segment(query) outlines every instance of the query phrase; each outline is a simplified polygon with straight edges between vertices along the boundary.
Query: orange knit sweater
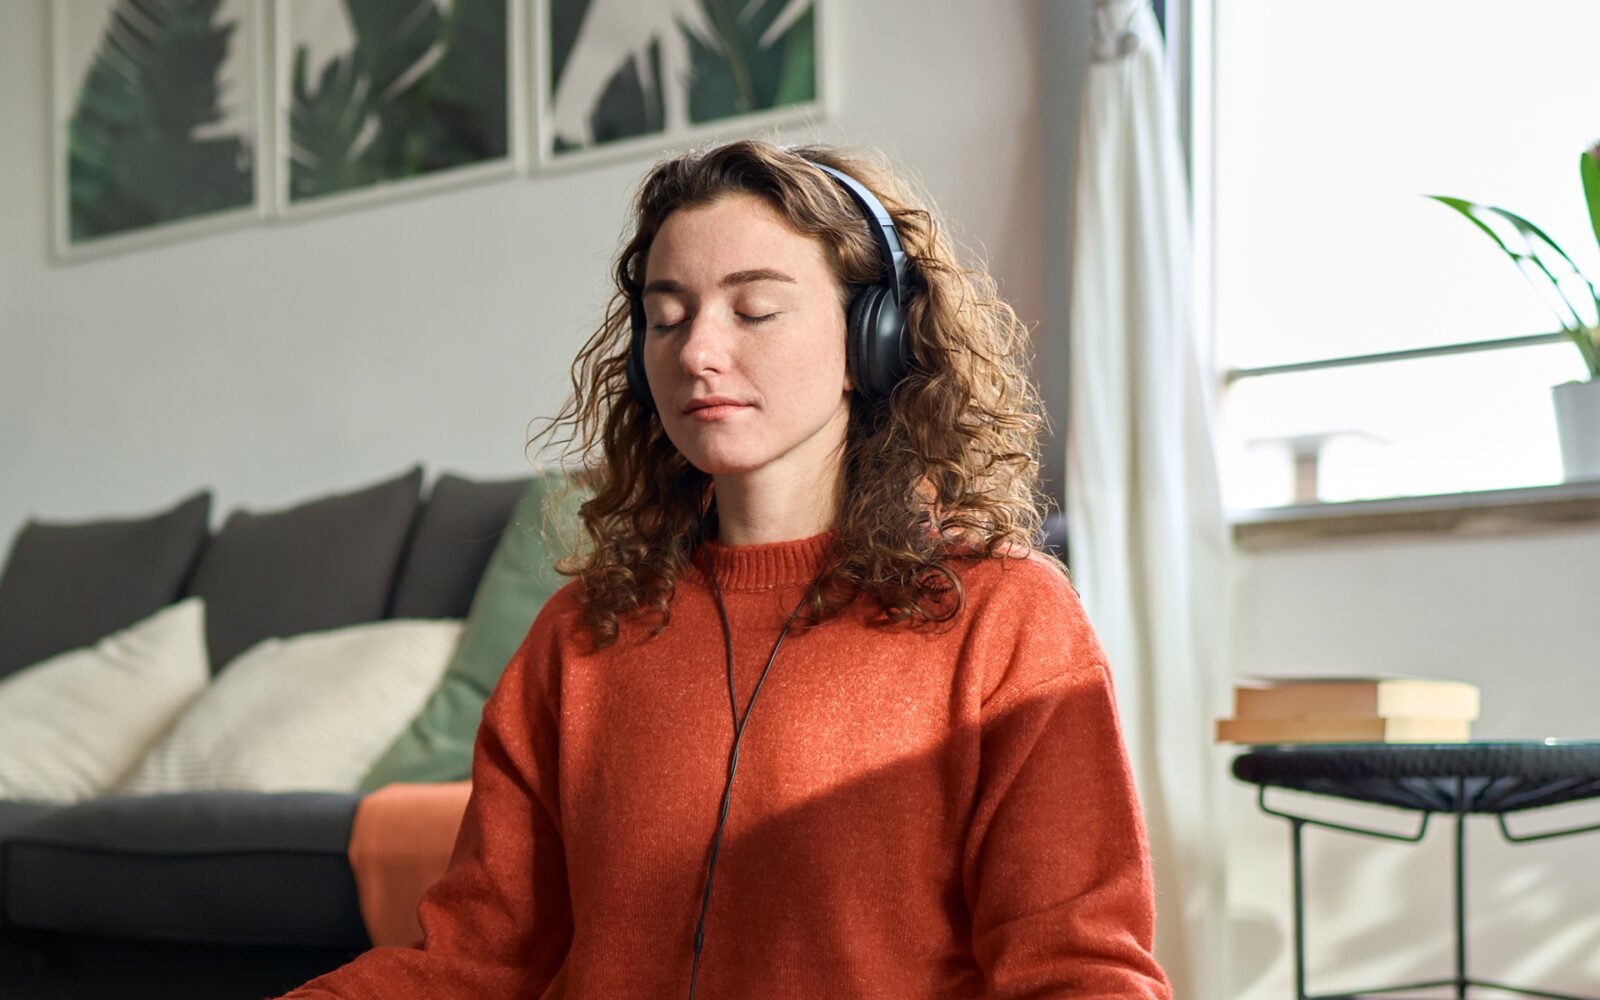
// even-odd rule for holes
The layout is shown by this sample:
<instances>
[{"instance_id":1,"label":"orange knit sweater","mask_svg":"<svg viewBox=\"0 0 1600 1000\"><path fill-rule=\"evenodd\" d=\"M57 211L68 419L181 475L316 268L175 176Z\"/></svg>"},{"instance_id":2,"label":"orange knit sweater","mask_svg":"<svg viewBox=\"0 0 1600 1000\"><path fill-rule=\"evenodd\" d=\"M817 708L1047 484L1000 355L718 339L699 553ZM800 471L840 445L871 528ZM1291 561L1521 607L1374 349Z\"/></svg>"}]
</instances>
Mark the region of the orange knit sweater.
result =
<instances>
[{"instance_id":1,"label":"orange knit sweater","mask_svg":"<svg viewBox=\"0 0 1600 1000\"><path fill-rule=\"evenodd\" d=\"M695 996L702 998L1170 998L1170 991L1151 953L1154 914L1147 847L1102 654L1068 582L1040 557L979 559L961 570L968 604L954 623L935 628L889 625L863 600L818 628L790 630L748 722L710 906ZM448 871L419 908L426 939L418 948L378 948L289 995L293 998L615 998L687 996L693 936L733 735L721 626L706 575L696 566L681 574L668 628L651 638L647 622L623 620L617 643L597 652L583 627L575 583L567 585L541 612L485 710L473 767L474 789ZM715 562L733 635L735 687L742 712L786 617L819 569L833 535L791 542L704 550Z\"/></svg>"}]
</instances>

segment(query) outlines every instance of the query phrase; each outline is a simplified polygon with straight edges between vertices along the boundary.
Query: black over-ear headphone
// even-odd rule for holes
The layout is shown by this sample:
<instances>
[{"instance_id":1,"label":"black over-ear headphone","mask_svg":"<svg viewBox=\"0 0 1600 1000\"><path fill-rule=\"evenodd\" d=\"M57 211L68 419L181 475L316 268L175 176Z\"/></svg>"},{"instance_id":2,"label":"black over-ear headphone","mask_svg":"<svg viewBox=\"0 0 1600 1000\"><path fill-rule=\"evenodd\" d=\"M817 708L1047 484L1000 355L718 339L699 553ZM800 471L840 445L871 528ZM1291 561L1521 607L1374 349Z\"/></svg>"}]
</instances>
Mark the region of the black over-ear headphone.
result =
<instances>
[{"instance_id":1,"label":"black over-ear headphone","mask_svg":"<svg viewBox=\"0 0 1600 1000\"><path fill-rule=\"evenodd\" d=\"M906 326L906 299L908 292L908 259L888 211L867 187L845 173L823 164L813 164L834 178L865 215L883 264L880 282L863 287L852 300L846 313L847 365L859 392L870 398L886 397L910 368L910 354ZM631 394L648 412L656 409L645 372L643 352L647 323L641 296L631 300L632 338L625 371Z\"/></svg>"}]
</instances>

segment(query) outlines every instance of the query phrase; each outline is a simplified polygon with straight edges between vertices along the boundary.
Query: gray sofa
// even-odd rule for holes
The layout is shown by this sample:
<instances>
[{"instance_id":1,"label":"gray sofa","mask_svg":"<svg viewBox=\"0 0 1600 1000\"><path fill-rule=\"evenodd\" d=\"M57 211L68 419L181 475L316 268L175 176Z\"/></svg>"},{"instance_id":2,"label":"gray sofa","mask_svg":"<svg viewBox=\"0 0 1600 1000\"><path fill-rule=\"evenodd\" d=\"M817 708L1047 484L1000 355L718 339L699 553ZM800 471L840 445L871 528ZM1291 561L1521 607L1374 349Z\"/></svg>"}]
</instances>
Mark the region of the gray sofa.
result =
<instances>
[{"instance_id":1,"label":"gray sofa","mask_svg":"<svg viewBox=\"0 0 1600 1000\"><path fill-rule=\"evenodd\" d=\"M254 998L275 995L340 964L369 946L346 849L360 795L332 793L275 794L213 791L138 797L108 796L69 805L0 801L0 996L9 1000L161 997ZM202 493L153 518L67 525L30 522L17 534L0 577L0 678L54 653L89 644L189 594L206 598L208 643L214 671L257 640L393 617L465 618L484 568L527 480L479 482L443 475L422 500L420 468L381 484L269 514L233 513L216 533L208 528L210 497Z\"/></svg>"}]
</instances>

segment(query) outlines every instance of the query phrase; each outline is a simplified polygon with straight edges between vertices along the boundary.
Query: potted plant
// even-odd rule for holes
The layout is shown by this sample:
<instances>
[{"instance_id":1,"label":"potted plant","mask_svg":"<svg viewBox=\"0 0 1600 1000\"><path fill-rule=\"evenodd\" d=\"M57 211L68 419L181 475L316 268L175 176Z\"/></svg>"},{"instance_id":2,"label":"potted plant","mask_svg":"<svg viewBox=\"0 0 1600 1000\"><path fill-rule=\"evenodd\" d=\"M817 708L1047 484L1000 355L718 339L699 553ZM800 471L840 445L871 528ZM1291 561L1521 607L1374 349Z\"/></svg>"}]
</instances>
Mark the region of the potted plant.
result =
<instances>
[{"instance_id":1,"label":"potted plant","mask_svg":"<svg viewBox=\"0 0 1600 1000\"><path fill-rule=\"evenodd\" d=\"M1600 479L1600 293L1566 253L1538 227L1521 216L1504 209L1447 196L1433 195L1433 199L1454 209L1471 221L1499 247L1540 294L1584 359L1588 380L1553 386L1552 393L1566 480ZM1580 174L1592 229L1600 241L1600 142L1580 154Z\"/></svg>"}]
</instances>

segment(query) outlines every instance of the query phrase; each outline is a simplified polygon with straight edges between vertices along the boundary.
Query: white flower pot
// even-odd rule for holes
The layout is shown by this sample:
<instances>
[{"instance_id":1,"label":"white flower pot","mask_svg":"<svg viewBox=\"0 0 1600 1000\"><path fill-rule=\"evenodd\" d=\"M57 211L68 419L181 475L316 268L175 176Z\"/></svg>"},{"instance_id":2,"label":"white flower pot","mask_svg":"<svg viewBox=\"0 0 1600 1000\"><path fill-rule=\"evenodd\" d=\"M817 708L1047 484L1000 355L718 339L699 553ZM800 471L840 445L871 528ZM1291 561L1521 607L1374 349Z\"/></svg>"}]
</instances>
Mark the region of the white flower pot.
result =
<instances>
[{"instance_id":1,"label":"white flower pot","mask_svg":"<svg viewBox=\"0 0 1600 1000\"><path fill-rule=\"evenodd\" d=\"M1570 382L1552 387L1552 396L1560 441L1565 482L1600 479L1600 379L1582 382Z\"/></svg>"}]
</instances>

